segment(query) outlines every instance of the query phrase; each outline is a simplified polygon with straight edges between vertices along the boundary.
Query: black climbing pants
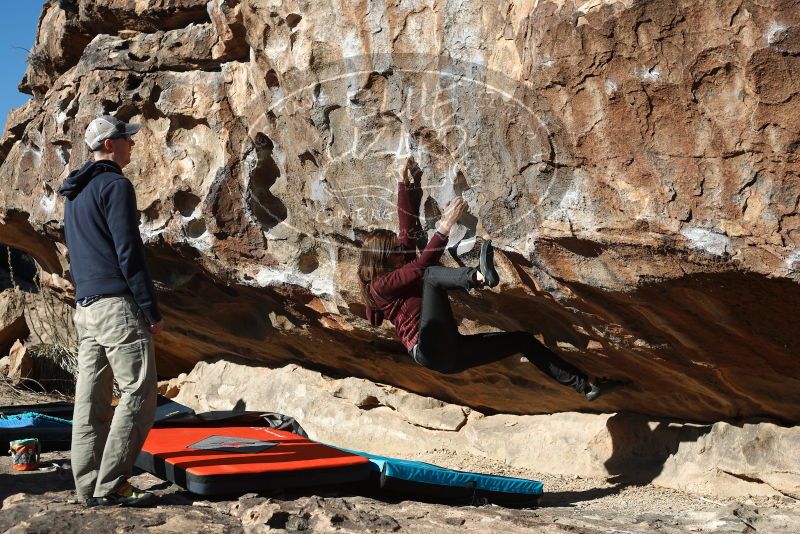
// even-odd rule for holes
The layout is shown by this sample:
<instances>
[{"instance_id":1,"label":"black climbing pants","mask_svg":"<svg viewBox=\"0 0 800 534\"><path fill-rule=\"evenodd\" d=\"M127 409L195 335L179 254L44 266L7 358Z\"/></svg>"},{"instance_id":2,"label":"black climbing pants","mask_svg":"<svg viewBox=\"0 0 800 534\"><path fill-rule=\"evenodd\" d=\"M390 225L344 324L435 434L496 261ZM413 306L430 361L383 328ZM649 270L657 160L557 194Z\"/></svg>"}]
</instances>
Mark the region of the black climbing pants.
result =
<instances>
[{"instance_id":1,"label":"black climbing pants","mask_svg":"<svg viewBox=\"0 0 800 534\"><path fill-rule=\"evenodd\" d=\"M587 386L587 377L572 365L562 359L537 340L532 334L525 332L503 332L466 335L459 334L449 299L448 290L467 290L478 285L475 281L476 268L449 268L436 266L425 269L424 278L419 339L411 354L416 362L430 369L444 373L457 373L470 368L497 361L516 354L521 354L542 371L560 383L583 393Z\"/></svg>"}]
</instances>

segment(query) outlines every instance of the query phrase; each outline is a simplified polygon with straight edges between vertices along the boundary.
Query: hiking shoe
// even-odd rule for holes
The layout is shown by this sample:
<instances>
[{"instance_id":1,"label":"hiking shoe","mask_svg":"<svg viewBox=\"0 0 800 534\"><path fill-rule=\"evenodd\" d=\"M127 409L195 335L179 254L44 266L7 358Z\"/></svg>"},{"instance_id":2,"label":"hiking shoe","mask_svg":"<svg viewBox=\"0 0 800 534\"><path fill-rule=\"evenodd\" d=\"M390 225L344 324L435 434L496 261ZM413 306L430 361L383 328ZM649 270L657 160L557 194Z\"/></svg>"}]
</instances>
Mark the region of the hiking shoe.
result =
<instances>
[{"instance_id":1,"label":"hiking shoe","mask_svg":"<svg viewBox=\"0 0 800 534\"><path fill-rule=\"evenodd\" d=\"M607 379L598 379L594 385L590 386L590 389L586 392L585 397L587 401L593 401L599 397L617 390L623 387L624 383L620 381Z\"/></svg>"},{"instance_id":2,"label":"hiking shoe","mask_svg":"<svg viewBox=\"0 0 800 534\"><path fill-rule=\"evenodd\" d=\"M140 490L131 485L127 481L120 489L109 495L104 497L95 498L97 502L96 506L115 506L138 507L143 507L150 506L156 502L156 496L152 492Z\"/></svg>"},{"instance_id":3,"label":"hiking shoe","mask_svg":"<svg viewBox=\"0 0 800 534\"><path fill-rule=\"evenodd\" d=\"M479 269L484 278L484 285L488 285L490 287L496 287L499 283L499 276L494 266L494 255L491 240L484 240L481 245Z\"/></svg>"}]
</instances>

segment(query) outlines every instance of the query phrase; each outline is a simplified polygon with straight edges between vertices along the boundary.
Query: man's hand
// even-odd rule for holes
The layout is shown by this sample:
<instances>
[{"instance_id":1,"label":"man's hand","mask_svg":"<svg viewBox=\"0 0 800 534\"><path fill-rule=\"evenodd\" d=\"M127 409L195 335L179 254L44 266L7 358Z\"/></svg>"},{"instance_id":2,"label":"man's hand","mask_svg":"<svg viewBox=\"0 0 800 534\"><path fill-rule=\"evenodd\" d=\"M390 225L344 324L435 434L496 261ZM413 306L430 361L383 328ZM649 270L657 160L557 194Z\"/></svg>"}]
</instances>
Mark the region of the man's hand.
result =
<instances>
[{"instance_id":1,"label":"man's hand","mask_svg":"<svg viewBox=\"0 0 800 534\"><path fill-rule=\"evenodd\" d=\"M163 318L161 320L154 324L148 326L148 328L149 332L153 335L158 335L163 329L165 325L165 322Z\"/></svg>"},{"instance_id":2,"label":"man's hand","mask_svg":"<svg viewBox=\"0 0 800 534\"><path fill-rule=\"evenodd\" d=\"M466 209L467 205L461 196L458 196L449 203L445 209L445 212L441 219L437 225L437 230L444 235L448 235L452 227L460 218Z\"/></svg>"}]
</instances>

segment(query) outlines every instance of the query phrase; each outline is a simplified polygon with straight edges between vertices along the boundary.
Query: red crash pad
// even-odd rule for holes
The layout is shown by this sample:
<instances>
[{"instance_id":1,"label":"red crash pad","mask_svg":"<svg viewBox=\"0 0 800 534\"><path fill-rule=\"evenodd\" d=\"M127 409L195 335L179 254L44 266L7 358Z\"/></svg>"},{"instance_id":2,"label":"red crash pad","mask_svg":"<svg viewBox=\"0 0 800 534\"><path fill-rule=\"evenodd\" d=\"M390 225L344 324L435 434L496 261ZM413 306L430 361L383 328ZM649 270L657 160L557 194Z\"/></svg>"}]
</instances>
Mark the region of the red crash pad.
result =
<instances>
[{"instance_id":1,"label":"red crash pad","mask_svg":"<svg viewBox=\"0 0 800 534\"><path fill-rule=\"evenodd\" d=\"M324 445L288 432L265 427L197 427L152 428L136 463L138 467L182 486L192 492L203 495L250 492L280 488L303 487L359 481L369 478L370 469L368 459Z\"/></svg>"}]
</instances>

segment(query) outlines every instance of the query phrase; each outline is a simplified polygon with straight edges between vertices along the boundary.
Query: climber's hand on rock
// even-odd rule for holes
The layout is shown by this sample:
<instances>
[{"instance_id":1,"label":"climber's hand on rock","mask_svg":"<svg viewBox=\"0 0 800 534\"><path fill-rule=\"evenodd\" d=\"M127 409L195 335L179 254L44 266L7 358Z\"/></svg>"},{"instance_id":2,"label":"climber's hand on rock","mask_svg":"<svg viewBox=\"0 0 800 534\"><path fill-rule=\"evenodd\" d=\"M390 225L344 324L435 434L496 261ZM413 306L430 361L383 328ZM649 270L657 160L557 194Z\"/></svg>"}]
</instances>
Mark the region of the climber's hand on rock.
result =
<instances>
[{"instance_id":1,"label":"climber's hand on rock","mask_svg":"<svg viewBox=\"0 0 800 534\"><path fill-rule=\"evenodd\" d=\"M451 229L463 214L467 206L467 205L461 196L458 196L449 203L445 209L445 212L437 226L437 230L444 235L448 235Z\"/></svg>"}]
</instances>

